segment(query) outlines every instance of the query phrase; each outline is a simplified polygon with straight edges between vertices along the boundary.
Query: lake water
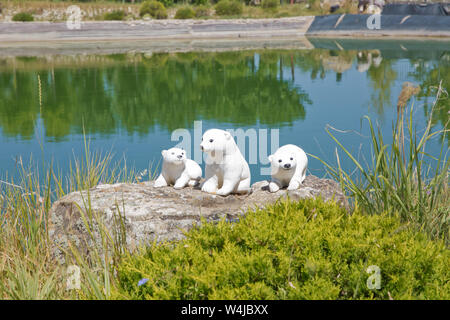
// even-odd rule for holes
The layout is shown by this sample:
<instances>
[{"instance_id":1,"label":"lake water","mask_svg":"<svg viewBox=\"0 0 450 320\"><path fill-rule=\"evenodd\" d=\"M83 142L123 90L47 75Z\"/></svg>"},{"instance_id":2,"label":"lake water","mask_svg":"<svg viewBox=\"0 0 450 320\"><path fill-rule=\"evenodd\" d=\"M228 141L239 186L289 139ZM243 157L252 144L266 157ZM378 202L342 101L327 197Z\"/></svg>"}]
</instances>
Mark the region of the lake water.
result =
<instances>
[{"instance_id":1,"label":"lake water","mask_svg":"<svg viewBox=\"0 0 450 320\"><path fill-rule=\"evenodd\" d=\"M149 163L159 163L161 150L175 145L180 141L171 141L172 132L179 128L186 128L192 135L190 155L198 160L201 154L194 136L194 122L204 131L210 128L234 129L241 128L255 133L259 143L249 138L244 149L247 160L251 160L252 182L268 178L260 168L267 166L265 147L270 155L271 138L281 146L290 142L330 162L334 162L336 145L324 129L328 126L335 128L334 134L360 159L370 157L367 121L362 121L365 114L378 124L389 143L393 123L397 116L397 98L405 80L421 85L422 91L414 99L414 118L418 130L424 128L436 91L432 88L441 82L450 93L450 41L394 41L310 40L316 49L302 50L265 49L223 52L156 53L132 52L125 54L95 55L0 56L0 177L15 176L18 160L39 164L52 161L64 172L73 158L83 156L85 139L90 140L91 151L113 151L117 160L126 157L128 166L134 166L138 172L149 167ZM433 117L433 130L439 130L449 119L450 102L447 98ZM322 164L310 158L309 173L321 176L325 174ZM440 150L439 138L428 145L429 153L438 154ZM355 167L344 158L343 167L350 170Z\"/></svg>"}]
</instances>

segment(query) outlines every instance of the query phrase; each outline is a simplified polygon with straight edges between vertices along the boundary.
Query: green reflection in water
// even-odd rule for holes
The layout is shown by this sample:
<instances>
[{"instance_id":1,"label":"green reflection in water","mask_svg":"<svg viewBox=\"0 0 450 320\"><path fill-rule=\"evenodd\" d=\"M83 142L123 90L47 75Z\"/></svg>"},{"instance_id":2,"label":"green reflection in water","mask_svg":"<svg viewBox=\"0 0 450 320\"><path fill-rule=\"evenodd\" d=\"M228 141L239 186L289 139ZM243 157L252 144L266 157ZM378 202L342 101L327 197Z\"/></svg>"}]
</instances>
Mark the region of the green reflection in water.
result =
<instances>
[{"instance_id":1,"label":"green reflection in water","mask_svg":"<svg viewBox=\"0 0 450 320\"><path fill-rule=\"evenodd\" d=\"M33 135L36 118L40 115L44 122L47 137L58 139L70 134L82 132L83 123L87 133L109 134L120 127L130 132L146 133L156 124L171 130L182 127L189 128L195 119L210 119L242 125L252 125L258 122L267 125L289 124L305 117L305 104L311 103L306 93L283 79L282 64L283 57L278 53L262 54L256 64L257 57L252 51L209 54L154 54L150 56L138 54L132 56L116 55L97 57L97 63L88 57L86 61L74 61L73 65L63 59L53 64L35 59L14 61L20 68L2 72L0 76L0 125L6 135L29 138ZM37 74L39 74L42 84L42 107L40 111Z\"/></svg>"}]
</instances>

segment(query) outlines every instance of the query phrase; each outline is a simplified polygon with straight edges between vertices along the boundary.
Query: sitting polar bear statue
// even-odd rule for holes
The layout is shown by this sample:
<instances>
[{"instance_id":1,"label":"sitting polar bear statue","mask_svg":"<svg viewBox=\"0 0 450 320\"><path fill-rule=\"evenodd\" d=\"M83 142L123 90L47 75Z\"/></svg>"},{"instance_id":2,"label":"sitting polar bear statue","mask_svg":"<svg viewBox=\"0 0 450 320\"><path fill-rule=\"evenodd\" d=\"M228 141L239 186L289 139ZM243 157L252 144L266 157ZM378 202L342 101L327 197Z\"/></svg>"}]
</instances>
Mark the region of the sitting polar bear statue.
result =
<instances>
[{"instance_id":1,"label":"sitting polar bear statue","mask_svg":"<svg viewBox=\"0 0 450 320\"><path fill-rule=\"evenodd\" d=\"M305 152L297 146L290 144L280 147L272 156L271 154L268 158L271 164L271 173L272 179L269 185L269 192L275 192L282 188L287 186L287 190L293 190L298 189L303 182L305 178L308 161Z\"/></svg>"},{"instance_id":2,"label":"sitting polar bear statue","mask_svg":"<svg viewBox=\"0 0 450 320\"><path fill-rule=\"evenodd\" d=\"M201 150L207 154L205 170L205 181L202 186L202 191L209 193L214 193L222 196L226 196L232 193L247 193L251 191L250 184L251 176L248 164L239 149L234 139L229 132L218 129L210 129L204 133L200 146Z\"/></svg>"},{"instance_id":3,"label":"sitting polar bear statue","mask_svg":"<svg viewBox=\"0 0 450 320\"><path fill-rule=\"evenodd\" d=\"M162 187L170 185L174 185L174 189L181 189L187 186L194 186L198 184L202 176L202 169L195 161L186 158L186 153L184 150L177 148L170 148L172 149L162 151L163 160L162 171L160 175L156 180L154 186L157 187Z\"/></svg>"}]
</instances>

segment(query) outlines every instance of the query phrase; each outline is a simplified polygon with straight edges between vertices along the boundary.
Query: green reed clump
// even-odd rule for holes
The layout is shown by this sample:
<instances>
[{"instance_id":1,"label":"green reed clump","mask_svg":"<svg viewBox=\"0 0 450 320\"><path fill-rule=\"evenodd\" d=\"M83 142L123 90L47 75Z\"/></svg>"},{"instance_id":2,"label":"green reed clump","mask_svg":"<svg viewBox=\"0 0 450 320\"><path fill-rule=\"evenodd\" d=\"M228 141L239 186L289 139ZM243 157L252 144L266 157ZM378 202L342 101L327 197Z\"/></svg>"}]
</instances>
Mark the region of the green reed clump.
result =
<instances>
[{"instance_id":1,"label":"green reed clump","mask_svg":"<svg viewBox=\"0 0 450 320\"><path fill-rule=\"evenodd\" d=\"M277 11L280 4L279 0L262 0L261 3L261 7L266 10L268 10Z\"/></svg>"},{"instance_id":2,"label":"green reed clump","mask_svg":"<svg viewBox=\"0 0 450 320\"><path fill-rule=\"evenodd\" d=\"M450 241L450 193L448 187L449 160L445 148L445 136L448 131L448 122L443 129L432 133L432 113L448 97L444 97L441 84L438 89L437 96L424 132L420 136L413 124L413 106L410 107L408 116L407 109L401 111L392 132L392 141L390 145L385 142L380 130L375 130L370 118L366 116L370 128L372 157L369 164L365 166L352 155L336 137L326 129L330 136L355 165L359 174L355 176L343 170L340 165L340 157L336 150L337 166L330 165L312 154L311 156L321 161L327 168L329 173L340 182L343 189L354 202L355 206L370 214L384 212L392 214L399 214L402 221L411 224L424 231L432 238L443 238L448 245ZM426 153L426 144L434 137L439 137L440 134L442 139L442 148L440 154L435 156ZM408 144L405 144L404 131L406 131ZM403 119L406 113L406 129Z\"/></svg>"},{"instance_id":3,"label":"green reed clump","mask_svg":"<svg viewBox=\"0 0 450 320\"><path fill-rule=\"evenodd\" d=\"M210 7L206 5L199 5L194 7L195 17L198 18L202 17L206 17L210 15Z\"/></svg>"},{"instance_id":4,"label":"green reed clump","mask_svg":"<svg viewBox=\"0 0 450 320\"><path fill-rule=\"evenodd\" d=\"M0 200L0 299L53 299L59 296L58 292L60 281L58 277L58 268L52 263L48 247L47 225L48 225L47 213L50 207L50 190L39 185L39 173L30 171L21 166L22 174L20 184L2 182ZM46 183L52 178L48 174L45 179Z\"/></svg>"},{"instance_id":5,"label":"green reed clump","mask_svg":"<svg viewBox=\"0 0 450 320\"><path fill-rule=\"evenodd\" d=\"M233 0L221 0L215 5L215 9L216 15L223 16L228 16L241 15L243 12L244 6L239 1Z\"/></svg>"},{"instance_id":6,"label":"green reed clump","mask_svg":"<svg viewBox=\"0 0 450 320\"><path fill-rule=\"evenodd\" d=\"M122 163L112 164L112 154L90 153L87 143L85 158L73 160L68 176L62 178L53 168L52 164L41 170L31 163L26 167L19 161L19 177L17 182L12 179L0 180L0 299L55 299L78 298L107 298L109 294L109 286L113 278L113 267L122 251L123 236L115 234L111 235L100 223L100 232L104 239L101 243L105 248L96 250L107 254L92 255L89 259L73 249L69 254L75 258L64 265L60 265L54 260L51 241L48 234L49 214L53 201L71 192L82 189L88 189L100 183L132 182L138 177ZM81 270L81 290L66 290L67 268L70 263L78 265ZM94 218L86 218L86 224L92 223Z\"/></svg>"},{"instance_id":7,"label":"green reed clump","mask_svg":"<svg viewBox=\"0 0 450 320\"><path fill-rule=\"evenodd\" d=\"M387 214L365 215L358 210L350 214L336 204L318 199L308 199L297 202L282 201L262 209L247 212L244 217L234 224L223 220L217 224L202 221L202 225L186 233L187 238L179 242L152 245L138 253L123 258L118 267L119 286L113 289L112 298L123 299L324 299L450 299L449 266L450 252L442 241L431 241L422 233L402 224L399 218ZM372 282L372 273L367 271L369 266L379 266L380 274L379 290L376 281ZM143 284L142 279L149 279Z\"/></svg>"},{"instance_id":8,"label":"green reed clump","mask_svg":"<svg viewBox=\"0 0 450 320\"><path fill-rule=\"evenodd\" d=\"M142 3L139 13L141 17L143 17L148 14L152 17L156 19L167 19L168 15L167 14L166 8L163 3L153 0L149 0L151 1L146 1Z\"/></svg>"}]
</instances>

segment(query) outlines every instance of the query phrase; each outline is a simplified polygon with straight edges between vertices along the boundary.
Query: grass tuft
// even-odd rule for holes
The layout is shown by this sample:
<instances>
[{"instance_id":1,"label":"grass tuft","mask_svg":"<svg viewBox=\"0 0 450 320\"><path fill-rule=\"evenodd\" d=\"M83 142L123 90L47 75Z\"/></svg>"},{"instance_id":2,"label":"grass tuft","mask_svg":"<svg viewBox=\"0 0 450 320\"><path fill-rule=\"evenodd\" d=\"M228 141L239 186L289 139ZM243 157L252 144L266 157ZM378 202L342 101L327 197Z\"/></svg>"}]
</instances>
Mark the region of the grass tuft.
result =
<instances>
[{"instance_id":1,"label":"grass tuft","mask_svg":"<svg viewBox=\"0 0 450 320\"><path fill-rule=\"evenodd\" d=\"M358 174L352 175L341 169L339 153L336 149L337 166L329 164L315 156L310 155L323 163L332 177L339 181L345 193L354 201L354 205L370 214L388 212L394 215L398 213L403 222L414 225L418 230L423 230L433 239L440 238L445 239L446 243L450 244L450 214L448 180L449 167L448 148L445 152L445 137L448 130L448 123L440 130L432 132L432 114L447 97L440 84L438 88L434 104L425 129L420 136L413 124L413 105L409 108L399 109L398 122L393 126L392 139L392 144L387 144L380 130L376 130L370 118L366 116L370 128L372 157L370 164L363 166L331 132L327 127L326 131L344 153L356 166ZM426 145L433 137L442 139L441 151L438 157L432 156L426 152ZM405 130L409 143L405 144L404 134Z\"/></svg>"}]
</instances>

